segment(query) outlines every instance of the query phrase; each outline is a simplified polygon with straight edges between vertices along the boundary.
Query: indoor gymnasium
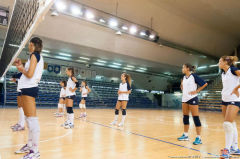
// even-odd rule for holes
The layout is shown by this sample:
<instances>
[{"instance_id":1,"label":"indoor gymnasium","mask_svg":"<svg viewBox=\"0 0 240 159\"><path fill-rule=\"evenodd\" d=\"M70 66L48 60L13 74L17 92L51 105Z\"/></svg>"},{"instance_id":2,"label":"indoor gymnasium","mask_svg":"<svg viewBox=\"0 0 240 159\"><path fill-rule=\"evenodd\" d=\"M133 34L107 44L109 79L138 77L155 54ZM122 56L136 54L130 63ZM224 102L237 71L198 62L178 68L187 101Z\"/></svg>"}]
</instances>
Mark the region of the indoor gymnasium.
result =
<instances>
[{"instance_id":1,"label":"indoor gymnasium","mask_svg":"<svg viewBox=\"0 0 240 159\"><path fill-rule=\"evenodd\" d=\"M228 159L233 158L240 158L239 139L240 118L238 114L240 107L240 30L240 0L80 0L0 0L0 159L141 159L204 158Z\"/></svg>"}]
</instances>

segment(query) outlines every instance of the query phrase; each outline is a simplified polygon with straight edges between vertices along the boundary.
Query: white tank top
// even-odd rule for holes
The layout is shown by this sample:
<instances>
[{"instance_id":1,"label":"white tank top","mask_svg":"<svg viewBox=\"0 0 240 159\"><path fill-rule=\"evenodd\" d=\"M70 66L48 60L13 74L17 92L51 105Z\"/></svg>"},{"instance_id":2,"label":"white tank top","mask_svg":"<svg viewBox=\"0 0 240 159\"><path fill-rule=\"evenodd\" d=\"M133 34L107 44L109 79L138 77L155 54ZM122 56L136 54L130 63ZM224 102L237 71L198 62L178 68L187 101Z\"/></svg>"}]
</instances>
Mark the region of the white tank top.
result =
<instances>
[{"instance_id":1,"label":"white tank top","mask_svg":"<svg viewBox=\"0 0 240 159\"><path fill-rule=\"evenodd\" d=\"M76 92L74 92L70 91L70 88L74 89L76 87L76 83L73 81L71 77L70 76L67 82L66 92L66 96L71 96L76 95Z\"/></svg>"},{"instance_id":2,"label":"white tank top","mask_svg":"<svg viewBox=\"0 0 240 159\"><path fill-rule=\"evenodd\" d=\"M193 95L188 94L193 91L196 91L197 89L197 85L202 86L206 83L206 82L197 75L193 73L188 77L186 76L183 77L182 85L183 87L182 93L183 91L182 96L182 102L186 102L190 100L195 97L197 97L197 94Z\"/></svg>"},{"instance_id":3,"label":"white tank top","mask_svg":"<svg viewBox=\"0 0 240 159\"><path fill-rule=\"evenodd\" d=\"M120 83L119 87L119 91L126 92L130 90L131 90L131 88L129 84L130 83L125 82L127 83ZM122 93L118 95L118 100L123 101L128 101L129 99L129 94L127 93Z\"/></svg>"},{"instance_id":4,"label":"white tank top","mask_svg":"<svg viewBox=\"0 0 240 159\"><path fill-rule=\"evenodd\" d=\"M231 94L235 87L236 88L239 84L239 79L240 79L235 73L236 69L237 70L239 69L235 67L230 67L226 73L224 71L222 74L222 80L223 88L221 93L222 95L222 100L225 102L235 102L235 101L239 102L240 100L240 98L238 97L234 94L231 95Z\"/></svg>"},{"instance_id":5,"label":"white tank top","mask_svg":"<svg viewBox=\"0 0 240 159\"><path fill-rule=\"evenodd\" d=\"M33 54L29 56L31 57L34 54L35 54L36 58L39 59L39 60L36 66L35 71L32 78L27 78L23 73L19 81L19 89L27 88L38 87L38 83L40 82L42 75L44 67L44 61L41 55L41 54L36 53L31 53ZM25 65L25 70L28 71L30 66L30 59L31 58L29 58L26 64Z\"/></svg>"},{"instance_id":6,"label":"white tank top","mask_svg":"<svg viewBox=\"0 0 240 159\"><path fill-rule=\"evenodd\" d=\"M82 89L81 96L83 97L87 97L88 89L86 89L86 86L82 86L81 89Z\"/></svg>"},{"instance_id":7,"label":"white tank top","mask_svg":"<svg viewBox=\"0 0 240 159\"><path fill-rule=\"evenodd\" d=\"M60 98L62 98L66 97L66 91L63 87L62 89L61 87Z\"/></svg>"}]
</instances>

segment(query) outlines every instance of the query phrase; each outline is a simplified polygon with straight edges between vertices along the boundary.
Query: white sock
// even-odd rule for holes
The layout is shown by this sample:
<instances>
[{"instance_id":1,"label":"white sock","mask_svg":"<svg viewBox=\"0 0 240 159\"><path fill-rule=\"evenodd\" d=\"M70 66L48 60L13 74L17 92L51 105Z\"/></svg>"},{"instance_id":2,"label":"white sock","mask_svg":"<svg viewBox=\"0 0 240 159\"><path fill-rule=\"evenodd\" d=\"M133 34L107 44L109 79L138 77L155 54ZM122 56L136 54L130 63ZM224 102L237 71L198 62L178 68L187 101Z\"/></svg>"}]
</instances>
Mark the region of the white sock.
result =
<instances>
[{"instance_id":1,"label":"white sock","mask_svg":"<svg viewBox=\"0 0 240 159\"><path fill-rule=\"evenodd\" d=\"M38 152L39 139L40 135L40 129L39 122L37 117L28 117L27 119L29 126L29 132L31 133L32 137L32 149L34 152Z\"/></svg>"},{"instance_id":2,"label":"white sock","mask_svg":"<svg viewBox=\"0 0 240 159\"><path fill-rule=\"evenodd\" d=\"M226 147L229 151L233 141L233 135L234 133L233 128L234 130L233 125L231 122L225 121L223 124L224 129L225 133L225 149Z\"/></svg>"},{"instance_id":3,"label":"white sock","mask_svg":"<svg viewBox=\"0 0 240 159\"><path fill-rule=\"evenodd\" d=\"M124 123L126 116L127 115L122 115L122 119L121 123Z\"/></svg>"},{"instance_id":4,"label":"white sock","mask_svg":"<svg viewBox=\"0 0 240 159\"><path fill-rule=\"evenodd\" d=\"M67 118L66 122L69 123L70 122L69 113L67 113Z\"/></svg>"},{"instance_id":5,"label":"white sock","mask_svg":"<svg viewBox=\"0 0 240 159\"><path fill-rule=\"evenodd\" d=\"M187 136L188 138L188 132L184 132L184 136Z\"/></svg>"},{"instance_id":6,"label":"white sock","mask_svg":"<svg viewBox=\"0 0 240 159\"><path fill-rule=\"evenodd\" d=\"M69 119L70 123L74 125L74 113L70 113L72 114L69 114Z\"/></svg>"},{"instance_id":7,"label":"white sock","mask_svg":"<svg viewBox=\"0 0 240 159\"><path fill-rule=\"evenodd\" d=\"M201 136L199 135L196 136L200 139L201 139Z\"/></svg>"},{"instance_id":8,"label":"white sock","mask_svg":"<svg viewBox=\"0 0 240 159\"><path fill-rule=\"evenodd\" d=\"M66 104L62 104L62 109L63 113L62 111L63 115L65 111L66 110L65 105Z\"/></svg>"},{"instance_id":9,"label":"white sock","mask_svg":"<svg viewBox=\"0 0 240 159\"><path fill-rule=\"evenodd\" d=\"M29 128L29 126L30 124L28 119L25 115L26 124L27 122L28 132L28 142L27 143L28 147L30 147L31 149L32 145L32 135L33 137L32 133Z\"/></svg>"},{"instance_id":10,"label":"white sock","mask_svg":"<svg viewBox=\"0 0 240 159\"><path fill-rule=\"evenodd\" d=\"M62 104L58 104L58 109L61 108Z\"/></svg>"},{"instance_id":11,"label":"white sock","mask_svg":"<svg viewBox=\"0 0 240 159\"><path fill-rule=\"evenodd\" d=\"M238 148L238 132L236 124L236 122L233 122L233 133L234 131L233 136L233 141L232 146L234 150L237 150Z\"/></svg>"},{"instance_id":12,"label":"white sock","mask_svg":"<svg viewBox=\"0 0 240 159\"><path fill-rule=\"evenodd\" d=\"M118 121L118 115L115 115L114 121Z\"/></svg>"},{"instance_id":13,"label":"white sock","mask_svg":"<svg viewBox=\"0 0 240 159\"><path fill-rule=\"evenodd\" d=\"M25 126L25 117L24 112L21 106L19 109L18 107L19 113L19 120L18 124L23 127Z\"/></svg>"}]
</instances>

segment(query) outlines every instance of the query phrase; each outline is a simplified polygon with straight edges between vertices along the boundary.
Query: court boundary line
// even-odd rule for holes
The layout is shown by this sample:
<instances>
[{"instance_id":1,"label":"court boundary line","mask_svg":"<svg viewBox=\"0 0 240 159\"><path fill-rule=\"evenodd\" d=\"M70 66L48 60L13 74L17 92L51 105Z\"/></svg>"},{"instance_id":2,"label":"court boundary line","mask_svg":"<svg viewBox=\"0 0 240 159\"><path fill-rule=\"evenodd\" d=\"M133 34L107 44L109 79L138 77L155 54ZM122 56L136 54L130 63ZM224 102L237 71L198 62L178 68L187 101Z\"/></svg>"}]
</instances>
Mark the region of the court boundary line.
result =
<instances>
[{"instance_id":1,"label":"court boundary line","mask_svg":"<svg viewBox=\"0 0 240 159\"><path fill-rule=\"evenodd\" d=\"M172 145L180 147L191 150L199 152L202 154L205 154L217 157L218 159L219 157L220 156L212 153L211 153L203 151L193 148L188 147L181 145L171 142L159 139L152 137L151 137L137 133L126 130L121 129L113 127L103 124L87 120L86 121L86 122L97 125L112 129L117 130L121 132L126 132L126 133L141 137L156 141Z\"/></svg>"},{"instance_id":2,"label":"court boundary line","mask_svg":"<svg viewBox=\"0 0 240 159\"><path fill-rule=\"evenodd\" d=\"M72 129L71 129L64 134L60 136L53 137L48 139L38 141L40 142L38 143L43 143L51 141L58 140L67 136L71 134L72 134ZM26 144L18 144L14 145L10 145L4 146L0 146L0 149L6 149L14 147L17 147L25 145Z\"/></svg>"}]
</instances>

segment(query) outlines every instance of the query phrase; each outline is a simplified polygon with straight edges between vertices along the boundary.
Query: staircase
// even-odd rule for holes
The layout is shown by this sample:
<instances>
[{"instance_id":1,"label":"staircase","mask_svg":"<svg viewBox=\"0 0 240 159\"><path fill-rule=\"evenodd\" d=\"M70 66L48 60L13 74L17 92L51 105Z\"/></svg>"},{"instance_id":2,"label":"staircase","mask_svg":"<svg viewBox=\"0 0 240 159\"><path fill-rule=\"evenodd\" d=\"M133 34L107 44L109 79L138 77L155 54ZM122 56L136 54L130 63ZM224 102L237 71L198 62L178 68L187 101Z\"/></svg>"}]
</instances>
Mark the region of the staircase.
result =
<instances>
[{"instance_id":1,"label":"staircase","mask_svg":"<svg viewBox=\"0 0 240 159\"><path fill-rule=\"evenodd\" d=\"M205 89L207 90L202 91L201 94L202 97L199 102L199 107L201 110L205 110L220 111L221 109L221 105L222 101L221 98L222 82L220 77L218 75L215 80Z\"/></svg>"}]
</instances>

